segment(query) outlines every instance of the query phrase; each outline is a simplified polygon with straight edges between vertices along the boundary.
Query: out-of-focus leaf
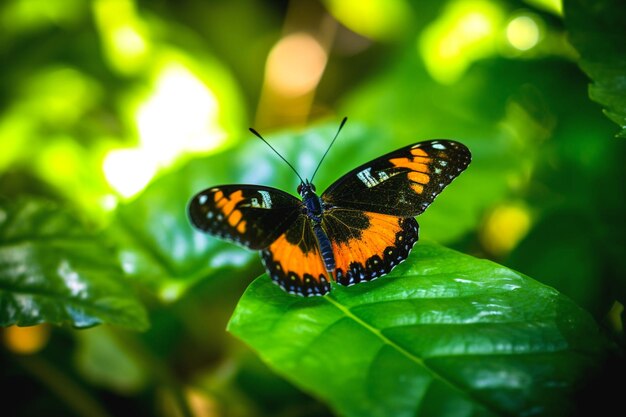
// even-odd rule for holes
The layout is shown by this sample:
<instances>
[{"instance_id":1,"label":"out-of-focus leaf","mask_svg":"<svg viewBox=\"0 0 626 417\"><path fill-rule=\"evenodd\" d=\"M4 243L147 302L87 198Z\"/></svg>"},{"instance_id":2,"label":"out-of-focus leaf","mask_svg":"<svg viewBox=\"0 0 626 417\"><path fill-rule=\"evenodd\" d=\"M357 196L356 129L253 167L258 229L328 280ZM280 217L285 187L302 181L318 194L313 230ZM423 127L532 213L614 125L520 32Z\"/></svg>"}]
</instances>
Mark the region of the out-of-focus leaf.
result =
<instances>
[{"instance_id":1,"label":"out-of-focus leaf","mask_svg":"<svg viewBox=\"0 0 626 417\"><path fill-rule=\"evenodd\" d=\"M129 289L112 251L68 213L50 204L31 200L16 204L1 204L0 209L0 326L16 325L27 326L46 322L56 324L69 323L76 327L88 327L102 323L114 324L140 330L148 326L146 313L142 305Z\"/></svg>"},{"instance_id":2,"label":"out-of-focus leaf","mask_svg":"<svg viewBox=\"0 0 626 417\"><path fill-rule=\"evenodd\" d=\"M578 93L570 92L567 96L570 108L584 110L581 114L565 110L560 118L562 125L551 139L540 148L537 169L533 176L533 186L525 197L534 212L534 220L529 232L503 263L533 277L565 294L600 320L606 315L615 300L624 300L626 292L620 290L626 282L626 238L623 214L626 210L626 195L623 190L626 179L626 167L623 163L623 157L626 153L626 140L606 140L614 133L614 126L598 112L593 111L595 104L588 100L585 92L579 89Z\"/></svg>"},{"instance_id":3,"label":"out-of-focus leaf","mask_svg":"<svg viewBox=\"0 0 626 417\"><path fill-rule=\"evenodd\" d=\"M202 278L237 267L245 266L252 258L252 253L194 230L190 224L186 212L188 202L194 194L205 188L223 182L237 182L237 176L229 177L229 173L236 172L236 168L230 167L232 151L210 157L194 160L178 171L165 175L154 182L134 201L119 207L115 224L119 244L119 254L124 271L129 275L140 279L155 291L164 299L171 300L176 299L190 286Z\"/></svg>"},{"instance_id":4,"label":"out-of-focus leaf","mask_svg":"<svg viewBox=\"0 0 626 417\"><path fill-rule=\"evenodd\" d=\"M605 108L605 114L612 120L620 126L619 136L626 137L626 41L626 24L626 0L565 0L563 4L564 10L565 22L569 32L570 41L580 54L580 65L593 81L589 89L589 96Z\"/></svg>"},{"instance_id":5,"label":"out-of-focus leaf","mask_svg":"<svg viewBox=\"0 0 626 417\"><path fill-rule=\"evenodd\" d=\"M342 416L376 416L565 415L572 410L572 393L585 376L596 366L602 347L597 327L589 315L556 291L514 271L485 260L480 260L428 243L420 243L413 251L409 259L388 276L373 282L346 288L337 286L325 298L300 298L283 293L266 275L258 278L243 296L229 325L229 330L250 345L271 367L291 381L329 403Z\"/></svg>"},{"instance_id":6,"label":"out-of-focus leaf","mask_svg":"<svg viewBox=\"0 0 626 417\"><path fill-rule=\"evenodd\" d=\"M106 387L123 394L136 392L144 386L148 380L148 375L146 371L136 359L125 345L119 341L107 326L100 326L96 328L74 332L78 342L78 347L75 352L75 360L78 369L85 378L96 385Z\"/></svg>"},{"instance_id":7,"label":"out-of-focus leaf","mask_svg":"<svg viewBox=\"0 0 626 417\"><path fill-rule=\"evenodd\" d=\"M520 269L546 284L558 289L563 293L570 297L587 310L598 315L605 312L607 300L603 299L608 295L602 293L604 279L600 263L594 250L597 246L596 239L588 234L580 234L580 225L588 225L593 223L589 217L575 211L569 211L561 210L547 215L536 225L533 230L521 243L516 249L506 264Z\"/></svg>"},{"instance_id":8,"label":"out-of-focus leaf","mask_svg":"<svg viewBox=\"0 0 626 417\"><path fill-rule=\"evenodd\" d=\"M223 409L228 410L228 415L234 417L292 415L290 416L327 417L332 416L330 410L322 403L306 394L274 372L253 353L238 342L235 348L231 347L229 360L223 363L220 368L206 368L197 372L194 381L194 386L212 394L220 400Z\"/></svg>"}]
</instances>

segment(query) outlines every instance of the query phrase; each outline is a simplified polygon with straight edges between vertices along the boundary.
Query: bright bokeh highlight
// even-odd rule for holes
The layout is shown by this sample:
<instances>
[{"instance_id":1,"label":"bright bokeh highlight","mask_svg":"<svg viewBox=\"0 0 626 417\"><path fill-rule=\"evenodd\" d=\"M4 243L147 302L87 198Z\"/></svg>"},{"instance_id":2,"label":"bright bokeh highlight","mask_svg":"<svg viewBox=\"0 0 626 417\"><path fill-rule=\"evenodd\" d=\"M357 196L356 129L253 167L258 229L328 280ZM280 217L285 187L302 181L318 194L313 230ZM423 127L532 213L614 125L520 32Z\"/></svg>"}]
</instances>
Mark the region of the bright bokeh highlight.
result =
<instances>
[{"instance_id":1,"label":"bright bokeh highlight","mask_svg":"<svg viewBox=\"0 0 626 417\"><path fill-rule=\"evenodd\" d=\"M450 3L440 17L424 30L419 42L419 50L432 77L440 83L449 84L453 83L459 79L474 61L494 55L496 51L498 38L503 19L503 12L498 4L488 1L471 1L463 0Z\"/></svg>"},{"instance_id":2,"label":"bright bokeh highlight","mask_svg":"<svg viewBox=\"0 0 626 417\"><path fill-rule=\"evenodd\" d=\"M157 160L164 163L172 162L182 151L190 151L197 152L210 150L217 146L225 134L218 124L218 104L216 96L199 78L183 65L178 63L170 63L163 68L157 79L154 91L147 100L138 107L135 117L142 147L154 154Z\"/></svg>"},{"instance_id":3,"label":"bright bokeh highlight","mask_svg":"<svg viewBox=\"0 0 626 417\"><path fill-rule=\"evenodd\" d=\"M133 196L143 190L157 172L158 165L156 160L152 158L149 153L141 149L116 149L109 152L106 156L103 162L103 168L106 180L120 195L127 198Z\"/></svg>"},{"instance_id":4,"label":"bright bokeh highlight","mask_svg":"<svg viewBox=\"0 0 626 417\"><path fill-rule=\"evenodd\" d=\"M540 35L541 35L539 27L536 21L531 16L525 15L514 17L508 24L506 30L506 36L509 43L515 48L521 51L526 51L536 46L540 39Z\"/></svg>"},{"instance_id":5,"label":"bright bokeh highlight","mask_svg":"<svg viewBox=\"0 0 626 417\"><path fill-rule=\"evenodd\" d=\"M528 4L538 8L554 14L558 16L563 16L563 9L562 0L524 0Z\"/></svg>"},{"instance_id":6,"label":"bright bokeh highlight","mask_svg":"<svg viewBox=\"0 0 626 417\"><path fill-rule=\"evenodd\" d=\"M158 72L151 92L135 107L134 120L139 137L138 147L112 150L104 158L103 167L106 179L113 188L124 197L130 197L141 191L150 181L160 168L171 165L181 155L191 152L206 152L220 145L225 138L225 131L219 126L218 115L219 108L217 98L202 80L180 62L170 61Z\"/></svg>"},{"instance_id":7,"label":"bright bokeh highlight","mask_svg":"<svg viewBox=\"0 0 626 417\"><path fill-rule=\"evenodd\" d=\"M314 37L305 33L294 33L283 38L273 47L268 56L266 67L266 82L269 89L277 94L290 97L303 95L313 90L318 84L325 69L328 58L326 51Z\"/></svg>"},{"instance_id":8,"label":"bright bokeh highlight","mask_svg":"<svg viewBox=\"0 0 626 417\"><path fill-rule=\"evenodd\" d=\"M37 352L44 348L50 337L50 327L46 324L27 327L10 326L4 329L4 343L7 349L15 353L22 354L32 354Z\"/></svg>"},{"instance_id":9,"label":"bright bokeh highlight","mask_svg":"<svg viewBox=\"0 0 626 417\"><path fill-rule=\"evenodd\" d=\"M93 3L93 13L102 41L105 57L111 66L121 74L133 74L140 70L146 64L150 51L148 40L148 32L144 23L137 17L134 2L130 0L98 0Z\"/></svg>"},{"instance_id":10,"label":"bright bokeh highlight","mask_svg":"<svg viewBox=\"0 0 626 417\"><path fill-rule=\"evenodd\" d=\"M326 0L325 3L332 15L343 24L355 32L366 37L374 39L386 39L391 38L400 33L407 27L412 10L408 3L404 0L370 0L366 1L354 0Z\"/></svg>"},{"instance_id":11,"label":"bright bokeh highlight","mask_svg":"<svg viewBox=\"0 0 626 417\"><path fill-rule=\"evenodd\" d=\"M498 256L504 256L514 249L521 240L529 232L532 222L531 215L527 207L521 204L515 203L508 203L496 207L487 217L479 235L481 243L486 250L491 254Z\"/></svg>"}]
</instances>

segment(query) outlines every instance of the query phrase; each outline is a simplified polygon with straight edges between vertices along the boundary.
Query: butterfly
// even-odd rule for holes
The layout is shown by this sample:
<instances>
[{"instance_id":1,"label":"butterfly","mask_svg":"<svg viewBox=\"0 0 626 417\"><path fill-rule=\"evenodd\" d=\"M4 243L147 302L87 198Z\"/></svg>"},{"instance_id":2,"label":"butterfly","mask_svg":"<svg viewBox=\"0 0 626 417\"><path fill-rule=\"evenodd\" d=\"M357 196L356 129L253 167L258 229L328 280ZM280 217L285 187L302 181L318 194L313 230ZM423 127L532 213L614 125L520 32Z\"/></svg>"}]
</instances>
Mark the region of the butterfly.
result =
<instances>
[{"instance_id":1,"label":"butterfly","mask_svg":"<svg viewBox=\"0 0 626 417\"><path fill-rule=\"evenodd\" d=\"M353 169L342 176L319 195L312 181L323 160L347 120L344 118L333 140L320 161L310 180L303 180L293 166L253 129L249 129L275 151L294 171L301 181L297 189L300 199L279 189L260 185L225 185L208 188L195 195L188 204L188 213L191 223L198 229L212 235L260 252L266 271L273 281L288 293L304 296L326 295L331 289L331 279L345 286L375 279L388 273L408 256L418 238L418 224L414 217L425 211L441 191L468 166L471 160L471 153L463 144L450 140L431 140L412 144L386 154Z\"/></svg>"}]
</instances>

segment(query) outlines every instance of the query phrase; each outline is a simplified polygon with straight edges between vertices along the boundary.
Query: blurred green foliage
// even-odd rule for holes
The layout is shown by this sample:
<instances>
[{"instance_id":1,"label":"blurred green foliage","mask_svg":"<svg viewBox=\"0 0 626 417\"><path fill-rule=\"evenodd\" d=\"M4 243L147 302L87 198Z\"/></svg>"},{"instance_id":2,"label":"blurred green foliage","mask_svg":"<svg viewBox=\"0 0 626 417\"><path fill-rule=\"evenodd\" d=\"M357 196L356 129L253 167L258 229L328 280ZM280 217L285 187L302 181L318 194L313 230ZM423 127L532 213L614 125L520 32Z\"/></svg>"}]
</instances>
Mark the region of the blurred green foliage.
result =
<instances>
[{"instance_id":1,"label":"blurred green foliage","mask_svg":"<svg viewBox=\"0 0 626 417\"><path fill-rule=\"evenodd\" d=\"M623 306L626 298L626 208L623 128L625 124L624 1L540 0L353 1L349 0L234 1L8 0L0 4L0 275L1 377L15 392L3 405L2 415L317 416L340 415L383 415L389 410L428 415L545 415L555 411L584 415L599 403L619 402L610 378L624 378ZM305 176L313 171L344 114L350 119L315 179L320 191L353 167L392 149L427 138L452 138L471 148L474 162L419 219L421 236L473 256L462 256L429 243L418 245L403 274L368 285L336 290L337 306L388 295L389 288L421 288L412 272L429 266L428 253L448 275L424 276L424 287L452 291L460 274L474 270L476 283L498 287L488 279L501 273L520 278L521 290L479 307L487 316L506 304L522 316L508 319L547 337L524 363L513 366L491 356L462 373L437 358L445 375L421 400L412 389L402 395L372 388L388 409L357 405L339 376L333 380L333 363L344 373L382 364L361 356L357 362L327 345L319 362L295 366L289 344L297 341L298 315L287 320L276 315L287 310L314 315L332 304L286 296L263 275L245 289L263 271L255 254L192 230L184 213L189 199L198 190L222 183L258 183L294 192L298 179L268 148L245 130L252 124ZM384 336L410 353L425 339L443 351L486 347L470 335L451 343L431 329ZM404 319L418 311L457 307L451 318L462 326L470 310L454 304L421 305L419 298L407 296L416 306L396 305L362 313L374 322L392 314ZM535 387L522 404L505 387L517 377L539 376L565 388L548 402L549 390ZM501 345L523 346L520 330L512 325L495 326ZM504 383L479 390L480 374L498 371ZM288 61L307 48L288 49L286 39L311 46L312 56ZM394 349L377 358L392 367L401 364ZM395 374L382 373L358 381L375 385L377 375L393 384ZM489 263L488 274L475 257L491 259L512 270ZM230 329L250 345L245 345L225 330L239 302ZM465 304L489 295L487 291L461 298ZM424 372L422 364L413 361L407 369ZM336 332L350 344L351 332ZM575 404L566 395L580 389ZM283 325L283 333L271 333L276 323ZM358 394L367 397L369 387L359 387ZM454 396L446 382L456 381Z\"/></svg>"}]
</instances>

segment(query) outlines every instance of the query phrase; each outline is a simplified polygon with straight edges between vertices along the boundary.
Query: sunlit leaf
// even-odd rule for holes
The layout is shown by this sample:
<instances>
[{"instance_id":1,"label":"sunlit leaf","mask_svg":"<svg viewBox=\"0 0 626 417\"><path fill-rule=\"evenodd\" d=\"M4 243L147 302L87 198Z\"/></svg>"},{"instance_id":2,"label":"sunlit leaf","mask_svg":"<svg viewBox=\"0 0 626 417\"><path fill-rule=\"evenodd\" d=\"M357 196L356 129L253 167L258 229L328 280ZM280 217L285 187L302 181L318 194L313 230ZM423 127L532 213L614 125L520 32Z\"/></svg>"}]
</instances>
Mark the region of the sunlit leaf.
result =
<instances>
[{"instance_id":1,"label":"sunlit leaf","mask_svg":"<svg viewBox=\"0 0 626 417\"><path fill-rule=\"evenodd\" d=\"M145 310L129 288L128 283L122 280L123 275L110 249L82 226L79 221L68 213L52 205L33 200L13 205L3 204L0 208L0 326L16 325L27 326L46 322L56 324L69 323L76 327L88 327L102 323L109 323L137 329L145 329L148 324Z\"/></svg>"},{"instance_id":2,"label":"sunlit leaf","mask_svg":"<svg viewBox=\"0 0 626 417\"><path fill-rule=\"evenodd\" d=\"M626 27L624 23L626 19L626 0L602 0L598 1L564 0L564 10L565 20L569 33L571 42L580 54L580 66L589 76L592 80L589 90L590 97L605 108L605 114L621 127L619 136L626 137L626 44Z\"/></svg>"},{"instance_id":3,"label":"sunlit leaf","mask_svg":"<svg viewBox=\"0 0 626 417\"><path fill-rule=\"evenodd\" d=\"M266 275L258 278L249 288L240 302L229 325L229 330L250 345L274 369L296 384L327 402L342 416L392 416L434 415L441 416L499 415L565 415L573 409L571 394L582 379L596 364L601 346L597 328L590 316L565 297L523 275L488 261L480 260L428 243L419 243L409 259L388 276L370 283L347 288L336 286L328 297L320 298L300 298L283 293Z\"/></svg>"}]
</instances>

